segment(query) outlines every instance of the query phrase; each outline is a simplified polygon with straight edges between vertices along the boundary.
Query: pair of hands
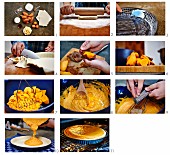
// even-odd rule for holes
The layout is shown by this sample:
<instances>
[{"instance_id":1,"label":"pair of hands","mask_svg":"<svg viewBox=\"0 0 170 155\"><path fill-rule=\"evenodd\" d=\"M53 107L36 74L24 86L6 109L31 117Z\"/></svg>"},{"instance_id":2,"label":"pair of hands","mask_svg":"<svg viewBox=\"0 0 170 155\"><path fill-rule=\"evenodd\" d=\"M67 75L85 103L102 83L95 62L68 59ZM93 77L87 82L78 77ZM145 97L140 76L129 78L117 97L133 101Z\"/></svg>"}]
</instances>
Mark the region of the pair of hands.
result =
<instances>
[{"instance_id":1,"label":"pair of hands","mask_svg":"<svg viewBox=\"0 0 170 155\"><path fill-rule=\"evenodd\" d=\"M104 46L108 44L110 42L104 41L86 41L81 45L80 50L80 51L84 51L88 50L92 52L95 52L101 50ZM84 62L90 66L94 68L96 68L102 70L104 73L109 74L110 74L110 67L108 63L104 60L98 59L96 57L96 59L89 61L88 59L84 59Z\"/></svg>"},{"instance_id":2,"label":"pair of hands","mask_svg":"<svg viewBox=\"0 0 170 155\"><path fill-rule=\"evenodd\" d=\"M60 13L63 15L68 15L74 13L74 6L72 5L70 4L72 3L68 4L67 4L61 7L60 9ZM110 15L110 4L109 4L105 7L106 13Z\"/></svg>"},{"instance_id":3,"label":"pair of hands","mask_svg":"<svg viewBox=\"0 0 170 155\"><path fill-rule=\"evenodd\" d=\"M14 56L20 56L22 52L25 48L25 44L22 42L16 42L16 43L12 45L11 51ZM48 45L45 49L45 52L53 52L54 50L54 42L50 41Z\"/></svg>"},{"instance_id":4,"label":"pair of hands","mask_svg":"<svg viewBox=\"0 0 170 155\"><path fill-rule=\"evenodd\" d=\"M152 97L153 97L157 100L159 100L165 97L165 81L161 81L156 83L155 83L147 87L145 87L145 90L149 92L149 96ZM134 98L139 96L142 90L144 82L144 80L127 80L127 87L128 89L132 94ZM139 86L135 86L135 83L139 84L137 85Z\"/></svg>"},{"instance_id":5,"label":"pair of hands","mask_svg":"<svg viewBox=\"0 0 170 155\"><path fill-rule=\"evenodd\" d=\"M71 3L69 3L60 8L60 13L63 15L68 15L74 13L74 6L71 5ZM110 4L109 4L105 7L106 13L110 15ZM122 10L120 6L116 3L116 11L118 12L122 12Z\"/></svg>"}]
</instances>

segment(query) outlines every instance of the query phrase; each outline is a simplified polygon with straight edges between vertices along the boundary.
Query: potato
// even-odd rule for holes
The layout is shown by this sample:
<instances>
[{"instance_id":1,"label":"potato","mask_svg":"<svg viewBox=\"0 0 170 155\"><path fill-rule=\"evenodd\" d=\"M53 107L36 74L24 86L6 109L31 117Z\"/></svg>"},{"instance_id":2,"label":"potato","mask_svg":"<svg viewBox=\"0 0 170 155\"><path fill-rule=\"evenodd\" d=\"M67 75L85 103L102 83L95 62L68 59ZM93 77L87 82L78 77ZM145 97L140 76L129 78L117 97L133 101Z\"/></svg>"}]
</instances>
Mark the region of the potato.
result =
<instances>
[{"instance_id":1,"label":"potato","mask_svg":"<svg viewBox=\"0 0 170 155\"><path fill-rule=\"evenodd\" d=\"M24 24L25 23L29 22L29 19L27 18L25 19L23 19Z\"/></svg>"},{"instance_id":2,"label":"potato","mask_svg":"<svg viewBox=\"0 0 170 155\"><path fill-rule=\"evenodd\" d=\"M67 68L68 64L68 60L63 60L65 61L61 61L60 64L60 69L61 71L65 71Z\"/></svg>"},{"instance_id":3,"label":"potato","mask_svg":"<svg viewBox=\"0 0 170 155\"><path fill-rule=\"evenodd\" d=\"M26 16L28 16L28 13L26 12L21 13Z\"/></svg>"},{"instance_id":4,"label":"potato","mask_svg":"<svg viewBox=\"0 0 170 155\"><path fill-rule=\"evenodd\" d=\"M22 15L20 15L22 19L26 19L27 17L28 16Z\"/></svg>"},{"instance_id":5,"label":"potato","mask_svg":"<svg viewBox=\"0 0 170 155\"><path fill-rule=\"evenodd\" d=\"M27 16L32 17L35 15L32 13Z\"/></svg>"},{"instance_id":6,"label":"potato","mask_svg":"<svg viewBox=\"0 0 170 155\"><path fill-rule=\"evenodd\" d=\"M34 19L34 17L31 17L30 21L29 19L30 23L32 23Z\"/></svg>"},{"instance_id":7,"label":"potato","mask_svg":"<svg viewBox=\"0 0 170 155\"><path fill-rule=\"evenodd\" d=\"M70 72L60 71L60 75L72 75Z\"/></svg>"},{"instance_id":8,"label":"potato","mask_svg":"<svg viewBox=\"0 0 170 155\"><path fill-rule=\"evenodd\" d=\"M96 54L95 54L91 52L86 51L83 53L83 57L87 59L92 60L96 58Z\"/></svg>"},{"instance_id":9,"label":"potato","mask_svg":"<svg viewBox=\"0 0 170 155\"><path fill-rule=\"evenodd\" d=\"M39 27L39 25L36 25L35 28L38 29Z\"/></svg>"}]
</instances>

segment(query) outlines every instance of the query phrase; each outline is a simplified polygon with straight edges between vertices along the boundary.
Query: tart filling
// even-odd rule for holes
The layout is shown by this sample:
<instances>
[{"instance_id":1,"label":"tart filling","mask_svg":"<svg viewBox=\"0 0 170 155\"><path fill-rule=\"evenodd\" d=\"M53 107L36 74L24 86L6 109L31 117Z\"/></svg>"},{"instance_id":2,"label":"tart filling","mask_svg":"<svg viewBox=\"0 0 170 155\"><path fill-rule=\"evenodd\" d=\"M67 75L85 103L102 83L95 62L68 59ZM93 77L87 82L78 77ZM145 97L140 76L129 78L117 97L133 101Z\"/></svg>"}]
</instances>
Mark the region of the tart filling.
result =
<instances>
[{"instance_id":1,"label":"tart filling","mask_svg":"<svg viewBox=\"0 0 170 155\"><path fill-rule=\"evenodd\" d=\"M95 126L89 125L75 125L70 127L69 127L64 130L64 132L65 136L66 136L73 139L82 140L97 140L105 137L106 136L106 132L101 128Z\"/></svg>"}]
</instances>

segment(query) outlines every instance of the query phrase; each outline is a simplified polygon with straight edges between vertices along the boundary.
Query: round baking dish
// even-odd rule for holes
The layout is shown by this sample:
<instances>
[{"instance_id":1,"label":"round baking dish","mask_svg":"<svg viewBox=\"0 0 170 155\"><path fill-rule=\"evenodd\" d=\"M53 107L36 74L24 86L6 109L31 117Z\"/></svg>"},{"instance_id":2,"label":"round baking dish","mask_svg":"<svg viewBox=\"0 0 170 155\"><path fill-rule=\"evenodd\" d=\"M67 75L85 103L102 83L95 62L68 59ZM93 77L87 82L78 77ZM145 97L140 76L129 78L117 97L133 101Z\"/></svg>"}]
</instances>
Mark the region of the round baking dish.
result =
<instances>
[{"instance_id":1,"label":"round baking dish","mask_svg":"<svg viewBox=\"0 0 170 155\"><path fill-rule=\"evenodd\" d=\"M105 135L103 137L96 139L88 139L90 140L86 139L88 140L82 139L69 137L69 136L65 134L65 130L66 130L71 127L67 127L67 128L63 130L63 133L66 138L71 141L75 143L77 143L85 145L92 144L96 144L101 142L105 139L103 138L106 138L108 135L107 131L101 128L99 129L102 129L104 131ZM88 124L87 126L89 126Z\"/></svg>"}]
</instances>

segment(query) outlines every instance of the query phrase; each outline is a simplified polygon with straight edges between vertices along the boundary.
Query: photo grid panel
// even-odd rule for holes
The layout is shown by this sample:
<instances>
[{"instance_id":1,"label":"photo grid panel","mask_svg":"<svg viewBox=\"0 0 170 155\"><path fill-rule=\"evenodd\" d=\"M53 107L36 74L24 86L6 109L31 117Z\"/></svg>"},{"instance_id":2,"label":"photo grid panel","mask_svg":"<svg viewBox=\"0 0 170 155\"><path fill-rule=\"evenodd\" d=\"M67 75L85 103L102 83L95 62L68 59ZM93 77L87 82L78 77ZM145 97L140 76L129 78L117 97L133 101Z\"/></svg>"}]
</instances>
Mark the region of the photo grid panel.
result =
<instances>
[{"instance_id":1,"label":"photo grid panel","mask_svg":"<svg viewBox=\"0 0 170 155\"><path fill-rule=\"evenodd\" d=\"M1 44L2 48L5 52L1 52L1 62L4 69L0 69L2 94L1 98L4 102L0 108L2 132L0 142L2 155L8 154L10 155L17 154L30 155L35 152L37 154L61 154L67 152L77 154L99 153L120 155L127 154L168 154L170 153L168 145L170 140L169 130L170 126L168 122L170 121L169 112L169 71L168 50L170 46L169 41L169 31L168 8L169 4L168 0L160 1L142 0L138 1L134 0L118 0L114 1L108 0L81 0L77 1L73 0L52 0L48 1L42 0L18 0L12 1L8 0L4 0L0 2L2 17L1 34Z\"/></svg>"}]
</instances>

